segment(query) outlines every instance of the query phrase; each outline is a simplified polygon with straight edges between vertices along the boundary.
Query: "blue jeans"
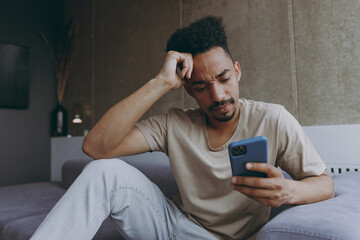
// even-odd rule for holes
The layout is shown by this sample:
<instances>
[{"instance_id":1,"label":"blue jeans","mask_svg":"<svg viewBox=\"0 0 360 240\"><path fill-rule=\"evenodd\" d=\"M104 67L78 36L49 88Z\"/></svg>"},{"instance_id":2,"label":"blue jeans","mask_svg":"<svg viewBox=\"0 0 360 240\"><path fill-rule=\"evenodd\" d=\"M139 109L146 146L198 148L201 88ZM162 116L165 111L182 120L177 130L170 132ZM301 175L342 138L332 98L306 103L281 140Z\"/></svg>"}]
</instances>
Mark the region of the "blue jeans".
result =
<instances>
[{"instance_id":1,"label":"blue jeans","mask_svg":"<svg viewBox=\"0 0 360 240\"><path fill-rule=\"evenodd\" d=\"M54 207L33 235L30 240L53 240L74 239L78 240L87 239L92 239L104 220L109 216L125 239L147 240L154 239L216 239L212 234L189 220L175 205L172 201L166 198L157 186L138 170L130 165L118 159L106 159L93 161L86 166L81 174Z\"/></svg>"}]
</instances>

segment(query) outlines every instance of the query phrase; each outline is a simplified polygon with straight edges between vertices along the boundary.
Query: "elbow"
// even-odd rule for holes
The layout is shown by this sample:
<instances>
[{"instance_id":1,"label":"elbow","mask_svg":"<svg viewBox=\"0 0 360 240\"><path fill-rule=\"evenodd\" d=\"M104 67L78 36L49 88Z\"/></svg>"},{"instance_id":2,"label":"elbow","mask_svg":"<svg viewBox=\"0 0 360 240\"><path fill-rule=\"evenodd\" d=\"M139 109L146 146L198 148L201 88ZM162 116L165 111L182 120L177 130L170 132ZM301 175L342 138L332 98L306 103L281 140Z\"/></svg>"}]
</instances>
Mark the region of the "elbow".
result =
<instances>
[{"instance_id":1,"label":"elbow","mask_svg":"<svg viewBox=\"0 0 360 240\"><path fill-rule=\"evenodd\" d=\"M95 151L94 150L93 144L91 142L88 137L85 137L85 138L82 145L82 150L85 154L94 159L96 159L96 155L97 155Z\"/></svg>"},{"instance_id":2,"label":"elbow","mask_svg":"<svg viewBox=\"0 0 360 240\"><path fill-rule=\"evenodd\" d=\"M334 182L332 178L330 176L330 182L331 180L330 187L330 195L329 193L330 197L331 198L335 197L335 191Z\"/></svg>"},{"instance_id":3,"label":"elbow","mask_svg":"<svg viewBox=\"0 0 360 240\"><path fill-rule=\"evenodd\" d=\"M87 136L86 136L83 142L82 147L82 151L87 155L95 160L100 159L109 158L108 154L101 148L101 144L100 144Z\"/></svg>"},{"instance_id":4,"label":"elbow","mask_svg":"<svg viewBox=\"0 0 360 240\"><path fill-rule=\"evenodd\" d=\"M326 200L331 199L335 197L335 192L333 187L329 188L329 190L325 198L323 199Z\"/></svg>"},{"instance_id":5,"label":"elbow","mask_svg":"<svg viewBox=\"0 0 360 240\"><path fill-rule=\"evenodd\" d=\"M328 186L329 192L328 194L329 198L329 199L335 197L335 186L334 181L332 177L328 171L327 172L326 170L325 175L327 178L328 183L329 187Z\"/></svg>"},{"instance_id":6,"label":"elbow","mask_svg":"<svg viewBox=\"0 0 360 240\"><path fill-rule=\"evenodd\" d=\"M326 177L328 186L327 188L328 190L327 195L327 199L329 199L335 197L335 193L334 182L331 176L327 171L326 174L323 174L324 177Z\"/></svg>"},{"instance_id":7,"label":"elbow","mask_svg":"<svg viewBox=\"0 0 360 240\"><path fill-rule=\"evenodd\" d=\"M85 136L85 138L82 145L82 151L87 155L91 157L91 147L90 147L87 139Z\"/></svg>"}]
</instances>

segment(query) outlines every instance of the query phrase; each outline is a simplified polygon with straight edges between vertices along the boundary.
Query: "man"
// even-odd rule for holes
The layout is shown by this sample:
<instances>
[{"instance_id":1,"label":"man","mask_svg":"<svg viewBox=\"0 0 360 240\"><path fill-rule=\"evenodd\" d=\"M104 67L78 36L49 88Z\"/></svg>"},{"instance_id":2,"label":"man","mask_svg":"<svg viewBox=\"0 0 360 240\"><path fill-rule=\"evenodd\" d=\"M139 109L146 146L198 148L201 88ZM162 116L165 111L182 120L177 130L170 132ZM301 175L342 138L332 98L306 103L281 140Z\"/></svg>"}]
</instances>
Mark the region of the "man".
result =
<instances>
[{"instance_id":1,"label":"man","mask_svg":"<svg viewBox=\"0 0 360 240\"><path fill-rule=\"evenodd\" d=\"M226 35L220 19L215 17L206 17L173 34L168 43L167 53L158 75L128 97L110 108L88 134L83 145L84 152L96 159L102 159L153 151L163 151L168 155L180 193L173 201L166 199L157 187L135 169L118 159L97 160L89 164L35 233L32 239L91 239L105 218L110 215L120 232L128 239L255 239L257 233L269 218L269 206L275 207L285 204L306 204L331 198L334 193L332 180L318 154L298 123L282 106L240 99L238 84L242 75L238 61L233 62L226 40ZM247 164L247 169L266 173L268 178L244 177L232 177L227 150L228 143L260 135L267 136L269 164L261 163ZM182 86L196 100L200 108L187 110L171 109L167 114L152 117L146 120L138 122L147 110L166 93ZM295 180L285 179L278 166L288 172Z\"/></svg>"}]
</instances>

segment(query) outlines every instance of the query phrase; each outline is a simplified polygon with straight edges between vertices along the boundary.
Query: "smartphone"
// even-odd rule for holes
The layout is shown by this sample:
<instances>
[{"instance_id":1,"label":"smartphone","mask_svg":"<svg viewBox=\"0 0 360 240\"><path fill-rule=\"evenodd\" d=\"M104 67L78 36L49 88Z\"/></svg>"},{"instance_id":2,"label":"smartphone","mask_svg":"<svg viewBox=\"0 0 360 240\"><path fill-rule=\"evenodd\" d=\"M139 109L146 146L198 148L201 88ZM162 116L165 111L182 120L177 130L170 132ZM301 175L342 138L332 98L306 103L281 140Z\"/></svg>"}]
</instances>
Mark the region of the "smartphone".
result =
<instances>
[{"instance_id":1,"label":"smartphone","mask_svg":"<svg viewBox=\"0 0 360 240\"><path fill-rule=\"evenodd\" d=\"M259 136L257 137L251 138L231 143L228 147L229 155L232 171L233 176L241 176L264 177L268 177L265 173L254 171L247 170L244 165L249 162L255 162L266 163L268 162L267 157L267 136Z\"/></svg>"}]
</instances>

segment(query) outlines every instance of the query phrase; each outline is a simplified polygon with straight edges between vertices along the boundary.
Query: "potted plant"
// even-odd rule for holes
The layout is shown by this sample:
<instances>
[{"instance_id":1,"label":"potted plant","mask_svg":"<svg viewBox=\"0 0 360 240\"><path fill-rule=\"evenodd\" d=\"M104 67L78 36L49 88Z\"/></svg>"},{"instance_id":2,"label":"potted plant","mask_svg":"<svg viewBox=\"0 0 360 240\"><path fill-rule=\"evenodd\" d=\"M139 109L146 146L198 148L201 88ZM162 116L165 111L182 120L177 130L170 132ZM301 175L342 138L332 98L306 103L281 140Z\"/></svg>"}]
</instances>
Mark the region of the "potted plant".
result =
<instances>
[{"instance_id":1,"label":"potted plant","mask_svg":"<svg viewBox=\"0 0 360 240\"><path fill-rule=\"evenodd\" d=\"M59 40L57 52L55 55L50 45L48 40L45 35L41 31L40 34L48 48L53 60L55 65L57 85L57 103L55 108L51 114L51 136L67 136L67 112L63 105L64 95L65 90L69 79L71 64L76 56L77 54L77 48L76 44L77 36L77 25L72 22L73 21L68 21L65 25L64 31L63 31Z\"/></svg>"}]
</instances>

